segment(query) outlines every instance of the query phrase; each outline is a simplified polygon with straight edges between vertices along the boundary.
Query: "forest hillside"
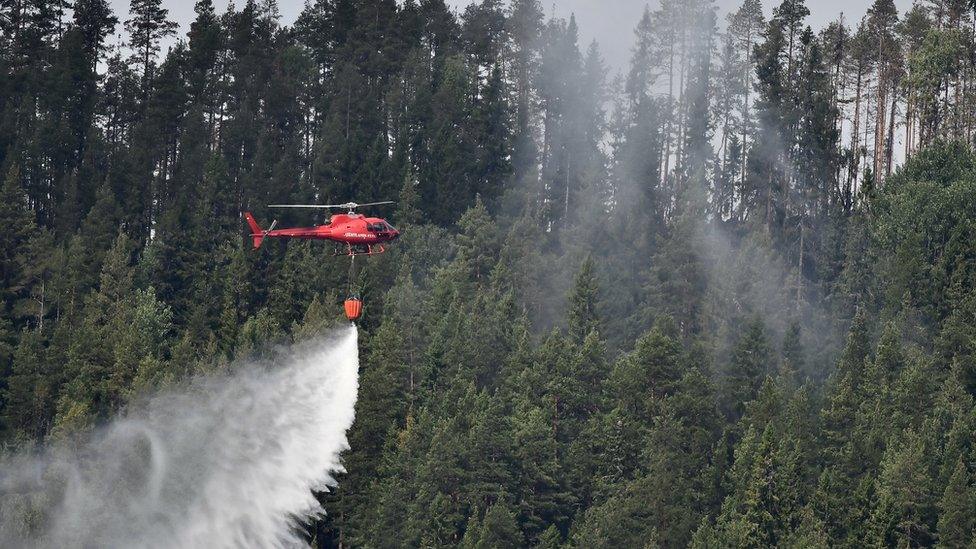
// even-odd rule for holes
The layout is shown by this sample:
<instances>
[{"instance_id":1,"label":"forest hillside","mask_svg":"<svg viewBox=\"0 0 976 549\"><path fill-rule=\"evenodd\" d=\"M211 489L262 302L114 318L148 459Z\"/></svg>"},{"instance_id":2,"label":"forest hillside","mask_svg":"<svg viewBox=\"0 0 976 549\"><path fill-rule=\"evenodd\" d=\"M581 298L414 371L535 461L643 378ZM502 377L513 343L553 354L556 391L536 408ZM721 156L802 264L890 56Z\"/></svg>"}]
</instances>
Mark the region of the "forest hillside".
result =
<instances>
[{"instance_id":1,"label":"forest hillside","mask_svg":"<svg viewBox=\"0 0 976 549\"><path fill-rule=\"evenodd\" d=\"M890 0L875 0L868 11L813 30L805 23L816 1L785 0L769 14L751 0L720 20L712 0L655 0L632 29L635 46L622 74L611 74L597 44L579 43L580 21L545 18L541 0L480 0L456 14L440 0L313 0L293 26L281 25L274 0L247 0L218 14L211 0L199 0L190 30L179 37L160 0L132 0L130 13L113 13L105 0L0 0L0 439L9 452L90 432L139 398L342 321L341 301L351 289L363 295L360 395L337 490L318 495L329 515L307 526L305 537L314 547L972 547L976 522L976 153L976 5L966 0L920 0L905 14ZM339 203L396 200L396 207L377 211L404 233L387 253L358 261L351 283L349 261L321 242L270 242L253 251L240 212L287 227L324 222L319 212L268 210L268 203Z\"/></svg>"}]
</instances>

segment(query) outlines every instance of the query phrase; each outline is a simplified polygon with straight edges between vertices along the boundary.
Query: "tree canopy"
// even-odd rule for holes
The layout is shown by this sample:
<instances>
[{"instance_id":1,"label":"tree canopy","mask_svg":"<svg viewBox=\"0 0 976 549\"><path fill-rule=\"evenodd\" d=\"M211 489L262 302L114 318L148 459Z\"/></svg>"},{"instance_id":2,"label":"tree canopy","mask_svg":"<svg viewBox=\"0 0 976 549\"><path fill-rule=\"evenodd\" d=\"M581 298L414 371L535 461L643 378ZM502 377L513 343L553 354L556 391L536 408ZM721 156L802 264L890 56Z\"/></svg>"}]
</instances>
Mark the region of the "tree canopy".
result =
<instances>
[{"instance_id":1,"label":"tree canopy","mask_svg":"<svg viewBox=\"0 0 976 549\"><path fill-rule=\"evenodd\" d=\"M784 0L767 14L758 0L746 0L722 23L713 0L661 0L635 24L632 57L615 79L596 44L579 43L586 20L547 18L539 0L479 0L457 14L441 0L320 0L308 3L295 24L283 27L274 1L247 0L219 14L211 0L199 0L187 36L179 36L161 0L133 0L129 14L113 14L106 0L0 2L0 402L0 442L11 448L65 438L95 428L137 398L284 342L315 337L339 321L340 301L353 286L368 305L361 327L361 390L339 487L319 496L329 513L306 528L315 547L672 547L973 546L976 502L976 151L974 7L971 2L925 0L901 15L891 0L876 0L860 21L841 18L820 30L807 24L814 2ZM399 200L388 216L404 233L387 253L357 264L357 272L316 242L276 242L251 250L240 212L270 219L266 204ZM316 214L288 211L278 217L282 226L323 222ZM129 42L116 45L108 37L124 26Z\"/></svg>"}]
</instances>

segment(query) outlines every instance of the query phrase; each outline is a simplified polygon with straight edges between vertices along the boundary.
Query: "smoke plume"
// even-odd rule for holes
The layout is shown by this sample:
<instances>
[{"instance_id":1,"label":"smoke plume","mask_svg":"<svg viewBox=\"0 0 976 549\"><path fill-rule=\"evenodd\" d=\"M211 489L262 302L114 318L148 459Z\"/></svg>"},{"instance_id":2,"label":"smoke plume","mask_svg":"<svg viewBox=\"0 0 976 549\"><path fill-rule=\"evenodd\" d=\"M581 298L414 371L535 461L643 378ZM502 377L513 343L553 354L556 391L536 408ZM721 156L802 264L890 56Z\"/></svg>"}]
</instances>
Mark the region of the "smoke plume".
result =
<instances>
[{"instance_id":1,"label":"smoke plume","mask_svg":"<svg viewBox=\"0 0 976 549\"><path fill-rule=\"evenodd\" d=\"M52 447L34 455L18 455L0 462L0 547L292 547L304 544L297 530L301 522L324 512L312 493L334 484L333 474L343 471L339 454L348 448L346 432L353 422L358 383L357 331L350 327L316 343L295 346L270 364L241 365L230 375L193 381L183 389L152 397L80 443Z\"/></svg>"}]
</instances>

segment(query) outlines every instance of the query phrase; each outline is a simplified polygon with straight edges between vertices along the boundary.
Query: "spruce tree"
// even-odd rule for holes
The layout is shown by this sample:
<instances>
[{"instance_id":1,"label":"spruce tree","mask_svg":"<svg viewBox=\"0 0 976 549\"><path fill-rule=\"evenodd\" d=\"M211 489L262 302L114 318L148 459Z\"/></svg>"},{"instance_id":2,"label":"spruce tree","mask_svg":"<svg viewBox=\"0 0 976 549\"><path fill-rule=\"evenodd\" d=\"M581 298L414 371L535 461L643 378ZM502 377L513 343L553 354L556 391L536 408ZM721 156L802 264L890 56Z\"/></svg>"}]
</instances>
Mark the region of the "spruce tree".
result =
<instances>
[{"instance_id":1,"label":"spruce tree","mask_svg":"<svg viewBox=\"0 0 976 549\"><path fill-rule=\"evenodd\" d=\"M5 316L11 321L15 320L11 316L15 304L18 299L25 296L28 289L28 243L36 229L32 213L28 208L29 204L21 186L20 171L15 164L9 170L4 179L0 195L0 220L6 228L0 236L0 308L0 316Z\"/></svg>"},{"instance_id":2,"label":"spruce tree","mask_svg":"<svg viewBox=\"0 0 976 549\"><path fill-rule=\"evenodd\" d=\"M6 387L3 392L2 425L3 431L15 434L11 438L25 441L41 439L48 429L52 418L56 395L52 373L48 369L43 347L44 342L39 333L35 331L25 331L21 336L20 341L14 353L9 375L6 379Z\"/></svg>"},{"instance_id":3,"label":"spruce tree","mask_svg":"<svg viewBox=\"0 0 976 549\"><path fill-rule=\"evenodd\" d=\"M513 511L501 500L488 508L480 525L477 540L471 547L475 549L486 549L500 547L514 547L523 545L524 541L518 528Z\"/></svg>"},{"instance_id":4,"label":"spruce tree","mask_svg":"<svg viewBox=\"0 0 976 549\"><path fill-rule=\"evenodd\" d=\"M600 321L598 311L599 287L596 277L594 261L589 256L583 262L576 276L574 287L569 297L569 333L574 342L580 344L593 331L598 329Z\"/></svg>"},{"instance_id":5,"label":"spruce tree","mask_svg":"<svg viewBox=\"0 0 976 549\"><path fill-rule=\"evenodd\" d=\"M764 378L770 371L770 351L764 325L758 317L750 322L746 330L734 348L726 377L726 406L727 412L733 419L741 417L745 409L745 405L756 397Z\"/></svg>"},{"instance_id":6,"label":"spruce tree","mask_svg":"<svg viewBox=\"0 0 976 549\"><path fill-rule=\"evenodd\" d=\"M956 464L952 475L939 503L939 517L937 526L938 542L939 547L966 547L973 539L973 531L976 501L970 481L970 475L961 458Z\"/></svg>"},{"instance_id":7,"label":"spruce tree","mask_svg":"<svg viewBox=\"0 0 976 549\"><path fill-rule=\"evenodd\" d=\"M869 543L881 545L895 545L915 543L926 545L935 542L937 493L925 458L926 454L923 437L909 429L896 438L885 452L877 482L877 502L871 514L869 528Z\"/></svg>"}]
</instances>

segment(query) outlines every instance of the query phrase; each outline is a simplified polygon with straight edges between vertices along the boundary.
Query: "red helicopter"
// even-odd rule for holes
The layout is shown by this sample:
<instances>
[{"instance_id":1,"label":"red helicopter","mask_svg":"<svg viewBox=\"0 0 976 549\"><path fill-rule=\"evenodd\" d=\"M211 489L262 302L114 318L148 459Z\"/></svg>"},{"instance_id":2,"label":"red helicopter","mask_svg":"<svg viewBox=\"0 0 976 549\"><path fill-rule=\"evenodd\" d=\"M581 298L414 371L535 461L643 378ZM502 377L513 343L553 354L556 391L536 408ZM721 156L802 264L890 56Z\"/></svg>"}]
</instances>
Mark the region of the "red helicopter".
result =
<instances>
[{"instance_id":1,"label":"red helicopter","mask_svg":"<svg viewBox=\"0 0 976 549\"><path fill-rule=\"evenodd\" d=\"M384 244L397 239L401 234L383 218L367 217L354 211L358 208L394 204L393 201L362 204L353 202L335 205L268 205L271 208L310 209L345 209L348 213L332 215L328 224L305 228L291 228L275 230L276 220L266 231L260 227L250 212L245 212L244 216L251 230L254 248L260 248L265 238L287 238L311 240L327 240L337 243L335 254L352 256L377 254L385 252Z\"/></svg>"},{"instance_id":2,"label":"red helicopter","mask_svg":"<svg viewBox=\"0 0 976 549\"><path fill-rule=\"evenodd\" d=\"M397 239L401 234L384 219L364 216L355 212L356 208L394 204L394 202L387 201L364 204L352 202L336 205L269 205L270 208L331 209L343 209L348 213L332 215L328 224L305 228L291 228L275 230L276 221L266 230L261 229L251 212L244 212L244 216L250 228L254 249L260 248L265 238L289 238L311 240L326 240L336 243L335 255L347 255L351 259L349 280L351 293L344 303L344 311L348 321L355 322L361 318L363 311L363 304L358 294L352 290L355 268L355 257L359 255L372 255L385 252L384 244Z\"/></svg>"}]
</instances>

